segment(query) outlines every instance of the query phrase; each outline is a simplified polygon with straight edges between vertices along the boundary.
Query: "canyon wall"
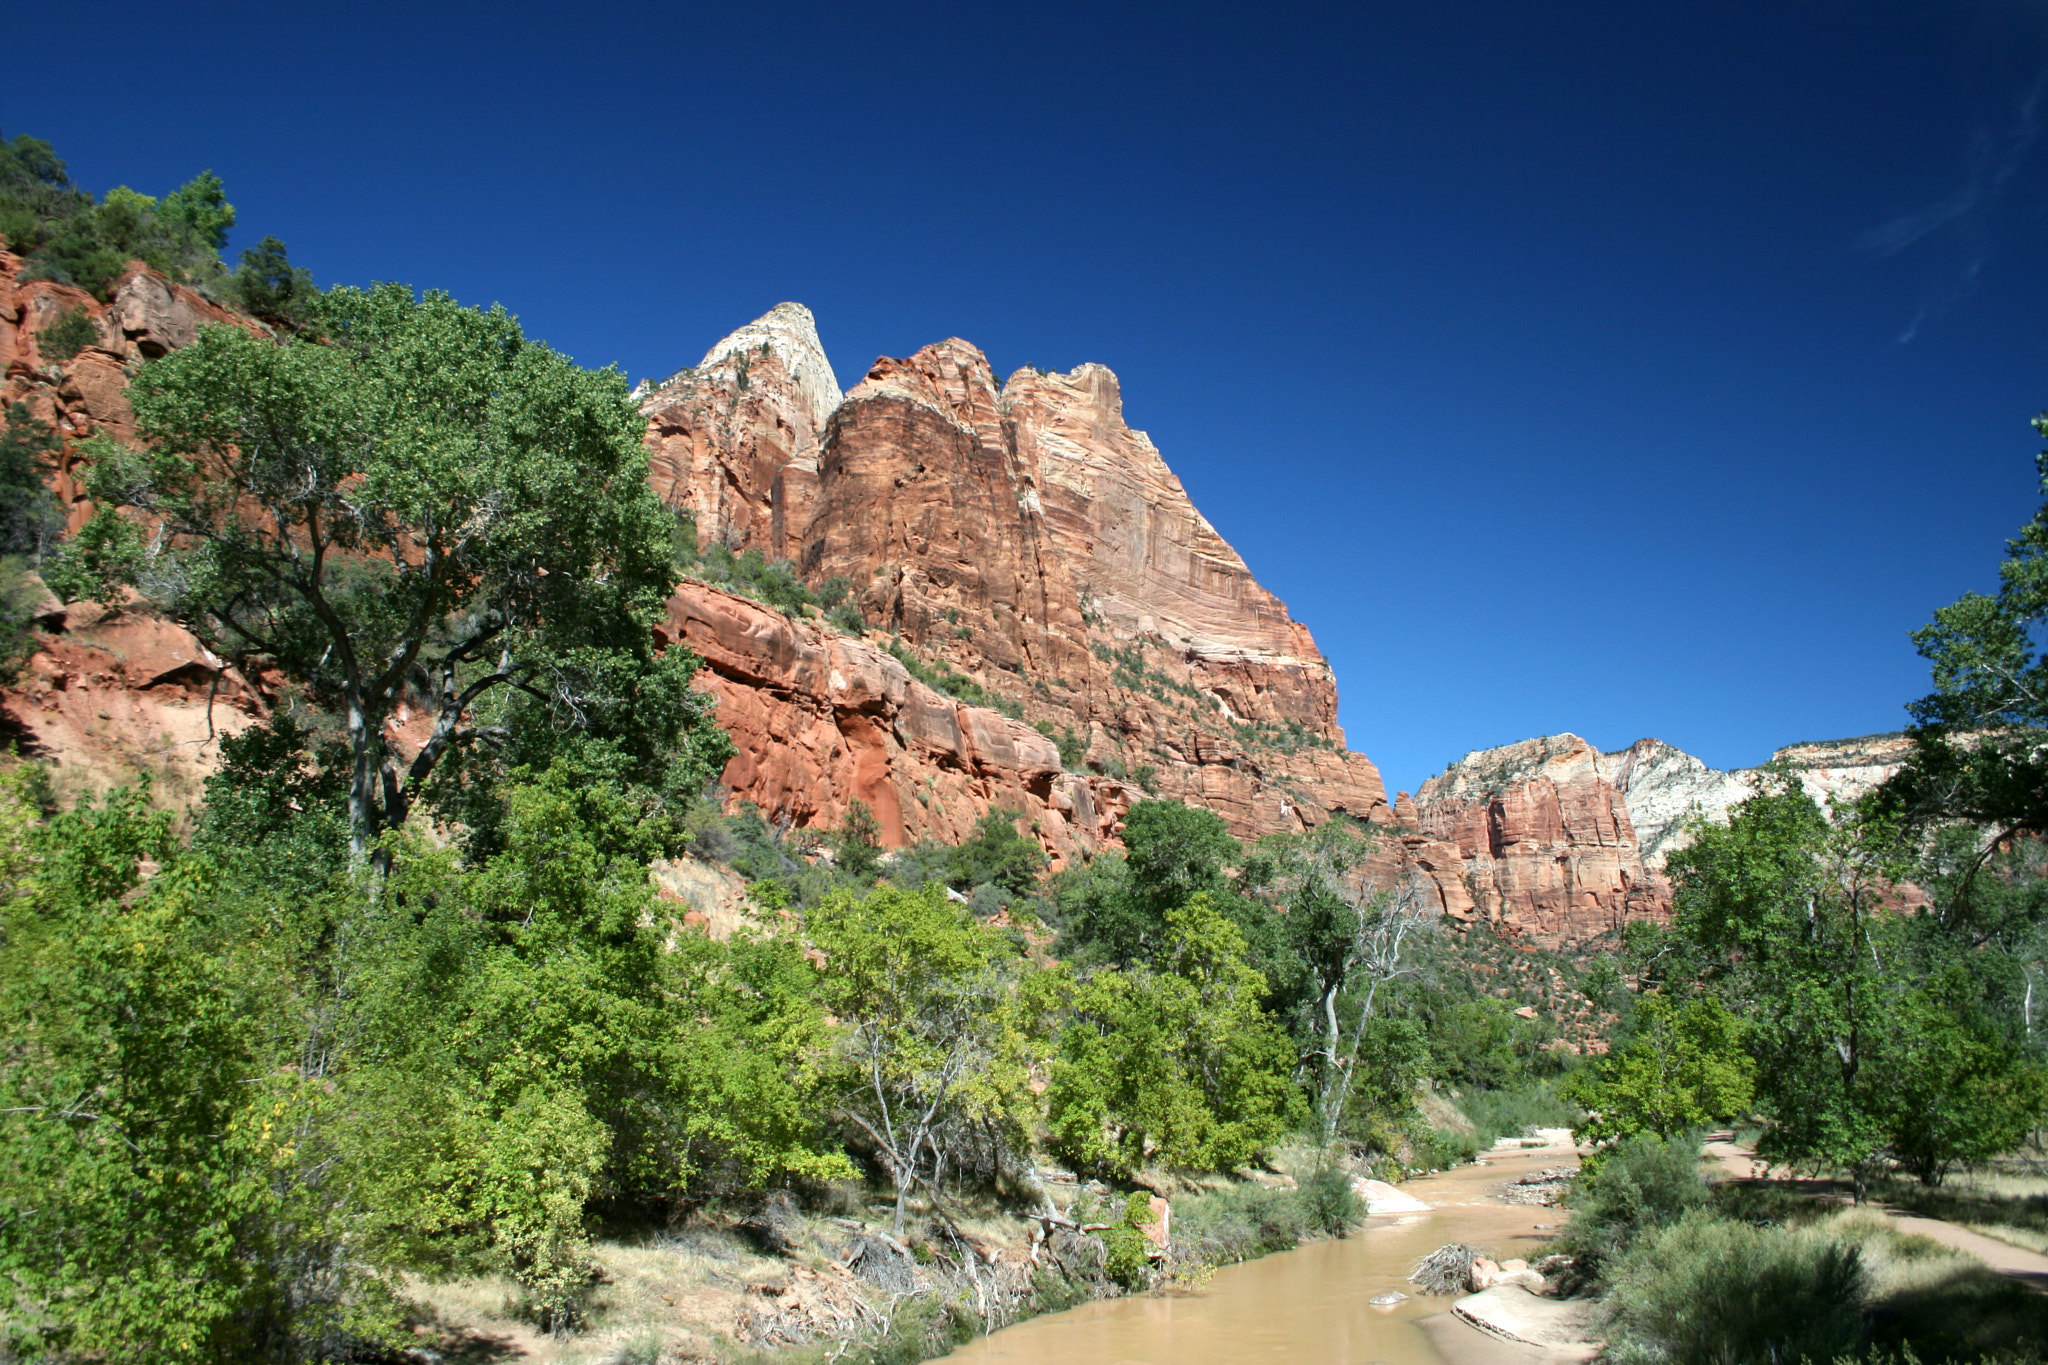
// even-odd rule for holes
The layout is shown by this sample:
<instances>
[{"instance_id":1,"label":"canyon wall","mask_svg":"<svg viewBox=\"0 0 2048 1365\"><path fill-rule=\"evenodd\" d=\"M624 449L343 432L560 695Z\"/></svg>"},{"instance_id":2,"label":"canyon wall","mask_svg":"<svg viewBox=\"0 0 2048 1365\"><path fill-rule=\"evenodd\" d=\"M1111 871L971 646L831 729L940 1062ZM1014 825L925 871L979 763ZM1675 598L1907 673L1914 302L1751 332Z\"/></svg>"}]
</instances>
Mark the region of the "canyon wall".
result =
<instances>
[{"instance_id":1,"label":"canyon wall","mask_svg":"<svg viewBox=\"0 0 2048 1365\"><path fill-rule=\"evenodd\" d=\"M1729 809L1754 793L1761 768L1720 771L1660 740L1644 739L1619 752L1601 753L1575 734L1563 733L1469 754L1395 803L1404 868L1417 875L1446 915L1461 922L1487 921L1503 931L1556 947L1616 932L1632 917L1668 918L1671 890L1663 874L1668 856L1690 841L1693 817L1724 823ZM1773 754L1818 802L1854 800L1896 772L1911 748L1904 735L1791 745Z\"/></svg>"},{"instance_id":2,"label":"canyon wall","mask_svg":"<svg viewBox=\"0 0 2048 1365\"><path fill-rule=\"evenodd\" d=\"M56 791L66 799L149 773L158 802L180 808L197 800L204 777L218 765L217 736L243 729L266 710L261 691L203 648L188 632L144 609L107 609L95 603L62 604L49 599L36 612L46 643L0 700L0 740L48 764ZM0 250L0 408L22 407L65 439L65 449L47 479L74 530L90 513L72 443L96 435L131 443L136 435L126 385L142 362L195 340L199 326L216 323L261 328L137 264L121 275L105 303L86 291L47 281L21 282L21 258ZM71 357L46 356L38 339L57 321L81 313L90 321L94 339Z\"/></svg>"},{"instance_id":3,"label":"canyon wall","mask_svg":"<svg viewBox=\"0 0 2048 1365\"><path fill-rule=\"evenodd\" d=\"M1033 729L1065 741L1070 761L1057 787L1156 793L1217 809L1241 836L1302 829L1338 812L1385 823L1391 812L1371 761L1349 750L1337 721L1336 680L1311 638L1199 512L1147 436L1125 424L1116 376L1098 364L1057 375L1024 368L999 384L984 354L953 338L901 359L884 357L843 397L807 309L786 303L714 346L696 366L638 391L648 419L653 486L695 522L700 542L792 561L808 583L847 579L873 646L894 645L930 675L966 678ZM806 782L768 779L769 765L743 755L726 774L736 796L803 825L836 823L840 801L860 784L816 757ZM821 715L835 703L819 694L806 703Z\"/></svg>"}]
</instances>

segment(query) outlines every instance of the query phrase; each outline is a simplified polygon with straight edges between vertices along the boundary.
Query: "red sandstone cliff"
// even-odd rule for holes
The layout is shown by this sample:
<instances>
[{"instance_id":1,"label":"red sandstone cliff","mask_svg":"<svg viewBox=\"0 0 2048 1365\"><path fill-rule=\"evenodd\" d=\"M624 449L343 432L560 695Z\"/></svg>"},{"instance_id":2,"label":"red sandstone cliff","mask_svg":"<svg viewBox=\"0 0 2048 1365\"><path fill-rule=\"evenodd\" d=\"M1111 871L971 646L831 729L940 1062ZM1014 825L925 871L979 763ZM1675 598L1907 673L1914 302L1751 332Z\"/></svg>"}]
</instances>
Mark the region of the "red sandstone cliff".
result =
<instances>
[{"instance_id":1,"label":"red sandstone cliff","mask_svg":"<svg viewBox=\"0 0 2048 1365\"><path fill-rule=\"evenodd\" d=\"M179 806L197 798L201 781L217 764L216 734L239 730L264 710L263 698L180 628L143 610L107 612L95 604L51 604L40 619L48 639L15 686L0 694L0 737L49 763L59 793L73 795L150 772L158 800ZM125 393L128 380L142 361L189 343L205 323L259 327L137 264L117 281L111 301L103 304L85 291L45 281L22 283L20 258L0 250L0 409L20 403L67 441L63 461L49 481L75 528L89 515L70 443L95 434L132 442L134 417ZM93 343L64 361L42 355L37 335L63 316L83 310L97 333Z\"/></svg>"},{"instance_id":2,"label":"red sandstone cliff","mask_svg":"<svg viewBox=\"0 0 2048 1365\"><path fill-rule=\"evenodd\" d=\"M1568 732L1469 754L1396 804L1403 869L1418 875L1447 915L1464 922L1480 919L1543 944L1577 943L1618 929L1631 917L1668 918L1671 904L1664 859L1689 840L1688 828L1695 817L1724 822L1731 807L1753 795L1758 769L1719 771L1659 740L1646 739L1618 752L1603 754ZM1775 753L1816 800L1854 799L1896 771L1911 747L1904 735L1791 746Z\"/></svg>"},{"instance_id":3,"label":"red sandstone cliff","mask_svg":"<svg viewBox=\"0 0 2048 1365\"><path fill-rule=\"evenodd\" d=\"M787 303L715 346L698 366L642 391L656 489L696 518L700 538L794 560L810 582L847 577L870 626L1015 704L1027 722L1083 741L1091 775L1143 774L1158 793L1215 808L1244 836L1303 828L1339 811L1372 821L1388 819L1384 789L1370 761L1347 750L1336 720L1335 679L1310 638L1196 509L1147 437L1125 425L1116 376L1095 364L1061 375L1022 369L1000 386L980 350L955 338L903 359L882 358L843 398L806 309ZM855 786L824 757L813 758L802 780L767 782L750 754L727 774L737 794L805 823L830 823L837 794Z\"/></svg>"}]
</instances>

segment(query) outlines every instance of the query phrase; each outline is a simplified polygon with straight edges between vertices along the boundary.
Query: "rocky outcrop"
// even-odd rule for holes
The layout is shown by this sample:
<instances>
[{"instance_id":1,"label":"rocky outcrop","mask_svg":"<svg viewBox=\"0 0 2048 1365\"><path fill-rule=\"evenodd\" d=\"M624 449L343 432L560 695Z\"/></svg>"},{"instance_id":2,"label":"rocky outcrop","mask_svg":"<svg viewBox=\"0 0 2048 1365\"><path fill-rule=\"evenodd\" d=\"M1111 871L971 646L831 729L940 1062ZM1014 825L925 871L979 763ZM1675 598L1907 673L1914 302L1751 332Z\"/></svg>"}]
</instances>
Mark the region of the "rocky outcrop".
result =
<instances>
[{"instance_id":1,"label":"rocky outcrop","mask_svg":"<svg viewBox=\"0 0 2048 1365\"><path fill-rule=\"evenodd\" d=\"M1057 747L1035 729L989 708L964 705L917 680L886 650L812 621L799 621L745 598L692 583L671 598L665 632L704 658L699 685L717 699L717 717L740 749L724 776L737 798L752 800L779 820L800 826L837 826L855 798L866 803L879 819L885 844L900 845L928 837L955 844L968 835L981 813L996 806L1027 814L1039 839L1059 860L1092 853L1111 841L1126 809L1143 794L1135 785L1104 777L1063 772Z\"/></svg>"},{"instance_id":2,"label":"rocky outcrop","mask_svg":"<svg viewBox=\"0 0 2048 1365\"><path fill-rule=\"evenodd\" d=\"M699 366L642 390L657 489L695 520L700 540L792 560L808 583L847 580L874 642L889 638L929 676L963 676L1034 729L1064 740L1074 769L1053 786L1134 785L1217 809L1243 836L1303 828L1338 812L1380 822L1391 818L1376 768L1348 749L1336 720L1336 681L1311 638L1194 507L1150 440L1125 424L1116 376L1097 364L1059 375L1023 368L1000 385L980 350L954 338L902 359L881 358L842 399L806 309L787 303L713 348ZM796 788L765 775L780 761L742 755L727 776L736 793L774 811Z\"/></svg>"},{"instance_id":3,"label":"rocky outcrop","mask_svg":"<svg viewBox=\"0 0 2048 1365\"><path fill-rule=\"evenodd\" d=\"M1615 753L1602 753L1568 732L1469 754L1429 781L1412 799L1402 792L1396 803L1403 871L1425 886L1448 917L1464 922L1480 920L1550 946L1580 942L1617 930L1632 917L1665 918L1670 910L1670 890L1663 874L1668 856L1689 843L1695 818L1725 823L1730 809L1753 794L1762 768L1720 771L1657 739L1645 739ZM1897 771L1912 743L1903 734L1788 746L1773 755L1818 802L1854 800Z\"/></svg>"},{"instance_id":4,"label":"rocky outcrop","mask_svg":"<svg viewBox=\"0 0 2048 1365\"><path fill-rule=\"evenodd\" d=\"M1538 738L1468 756L1427 782L1403 811L1413 810L1409 855L1449 916L1466 922L1483 918L1500 929L1550 945L1580 941L1618 930L1629 917L1668 914L1668 892L1645 870L1625 796L1600 773L1602 755L1579 737L1567 734Z\"/></svg>"},{"instance_id":5,"label":"rocky outcrop","mask_svg":"<svg viewBox=\"0 0 2048 1365\"><path fill-rule=\"evenodd\" d=\"M58 793L68 797L151 774L155 799L169 806L189 806L218 762L218 736L246 726L266 708L260 689L208 653L190 633L141 609L109 611L93 603L52 604L39 620L47 641L14 685L0 695L0 728L20 751L48 763ZM217 323L261 328L137 263L120 277L107 303L82 290L48 281L21 282L21 258L0 252L0 410L20 404L64 439L64 451L48 479L74 530L90 515L75 443L93 435L132 443L136 433L126 385L142 362L194 341L200 326ZM74 313L86 316L94 333L92 342L68 358L45 354L41 337L53 324Z\"/></svg>"},{"instance_id":6,"label":"rocky outcrop","mask_svg":"<svg viewBox=\"0 0 2048 1365\"><path fill-rule=\"evenodd\" d=\"M635 390L649 421L650 479L666 502L691 516L707 543L716 538L737 547L756 546L771 559L793 559L810 524L824 426L841 399L837 379L819 340L809 309L787 302L715 344L695 367Z\"/></svg>"}]
</instances>

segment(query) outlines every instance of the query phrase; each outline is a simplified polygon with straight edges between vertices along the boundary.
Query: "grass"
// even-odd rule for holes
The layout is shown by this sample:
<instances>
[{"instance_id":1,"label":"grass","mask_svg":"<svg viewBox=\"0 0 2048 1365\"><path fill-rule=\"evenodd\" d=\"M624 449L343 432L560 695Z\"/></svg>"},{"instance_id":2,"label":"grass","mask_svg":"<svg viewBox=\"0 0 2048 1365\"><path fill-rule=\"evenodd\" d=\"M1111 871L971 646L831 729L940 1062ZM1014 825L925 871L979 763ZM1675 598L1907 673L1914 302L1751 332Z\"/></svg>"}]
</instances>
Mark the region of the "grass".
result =
<instances>
[{"instance_id":1,"label":"grass","mask_svg":"<svg viewBox=\"0 0 2048 1365\"><path fill-rule=\"evenodd\" d=\"M2021 1170L1988 1170L1953 1173L1942 1185L1932 1187L1901 1179L1884 1182L1873 1192L1876 1199L1907 1211L1956 1223L1998 1240L2036 1252L2048 1253L2048 1177Z\"/></svg>"},{"instance_id":2,"label":"grass","mask_svg":"<svg viewBox=\"0 0 2048 1365\"><path fill-rule=\"evenodd\" d=\"M1499 1138L1524 1136L1540 1128L1571 1128L1583 1120L1583 1113L1559 1094L1559 1082L1552 1077L1502 1089L1468 1091L1458 1100L1458 1107L1472 1123L1481 1148L1491 1147Z\"/></svg>"},{"instance_id":3,"label":"grass","mask_svg":"<svg viewBox=\"0 0 2048 1365\"><path fill-rule=\"evenodd\" d=\"M1784 1192L1784 1198L1732 1203L1717 1191L1717 1210L1699 1209L1639 1243L1615 1265L1608 1307L1612 1362L1681 1365L1764 1359L1976 1361L2038 1360L2038 1347L2048 1340L2048 1298L1927 1237L1905 1232L1873 1209L1838 1209ZM1768 1219L1770 1210L1790 1216L1783 1222ZM1747 1218L1726 1217L1735 1208Z\"/></svg>"}]
</instances>

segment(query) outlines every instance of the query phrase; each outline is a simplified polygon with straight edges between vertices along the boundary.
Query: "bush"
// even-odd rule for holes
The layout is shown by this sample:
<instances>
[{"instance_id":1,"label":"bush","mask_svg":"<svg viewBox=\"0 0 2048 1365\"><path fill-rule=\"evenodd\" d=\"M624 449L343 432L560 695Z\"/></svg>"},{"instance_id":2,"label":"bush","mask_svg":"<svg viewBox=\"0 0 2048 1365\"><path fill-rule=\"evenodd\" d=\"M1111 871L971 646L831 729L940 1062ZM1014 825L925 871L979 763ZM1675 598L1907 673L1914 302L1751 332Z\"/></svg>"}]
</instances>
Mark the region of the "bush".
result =
<instances>
[{"instance_id":1,"label":"bush","mask_svg":"<svg viewBox=\"0 0 2048 1365\"><path fill-rule=\"evenodd\" d=\"M1174 1236L1199 1249L1202 1259L1211 1264L1239 1262L1295 1247L1311 1227L1298 1191L1273 1190L1250 1184L1230 1187L1211 1194L1178 1201L1174 1211Z\"/></svg>"},{"instance_id":2,"label":"bush","mask_svg":"<svg viewBox=\"0 0 2048 1365\"><path fill-rule=\"evenodd\" d=\"M1860 1335L1865 1276L1860 1250L1814 1232L1754 1227L1721 1219L1706 1210L1693 1209L1671 1226L1642 1241L1615 1266L1609 1307L1612 1334L1609 1358L1627 1365L1723 1365L1727 1362L1834 1360L1855 1349Z\"/></svg>"},{"instance_id":3,"label":"bush","mask_svg":"<svg viewBox=\"0 0 2048 1365\"><path fill-rule=\"evenodd\" d=\"M1584 1119L1584 1113L1560 1094L1560 1083L1554 1078L1528 1081L1508 1088L1468 1090L1458 1102L1458 1107L1474 1125L1479 1148L1490 1148L1499 1138L1523 1136L1539 1128L1571 1128Z\"/></svg>"},{"instance_id":4,"label":"bush","mask_svg":"<svg viewBox=\"0 0 2048 1365\"><path fill-rule=\"evenodd\" d=\"M974 833L954 850L949 875L954 886L976 887L993 884L1020 896L1030 894L1046 864L1046 857L1036 841L1018 832L1016 822L1023 817L1021 811L998 807L989 809L977 822Z\"/></svg>"},{"instance_id":5,"label":"bush","mask_svg":"<svg viewBox=\"0 0 2048 1365\"><path fill-rule=\"evenodd\" d=\"M43 359L61 363L73 359L80 351L98 342L98 330L86 309L78 307L65 312L54 322L40 330L36 335L37 351Z\"/></svg>"},{"instance_id":6,"label":"bush","mask_svg":"<svg viewBox=\"0 0 2048 1365\"><path fill-rule=\"evenodd\" d=\"M1313 1231L1330 1236L1342 1236L1365 1218L1367 1208L1355 1191L1349 1173L1334 1167L1325 1167L1303 1181L1298 1192L1305 1221Z\"/></svg>"},{"instance_id":7,"label":"bush","mask_svg":"<svg viewBox=\"0 0 2048 1365\"><path fill-rule=\"evenodd\" d=\"M1652 1134L1640 1134L1621 1141L1597 1159L1587 1161L1588 1173L1581 1177L1574 1199L1574 1213L1561 1238L1562 1246L1578 1257L1581 1271L1596 1278L1646 1234L1671 1225L1708 1203L1709 1191L1698 1170L1699 1143L1695 1137L1667 1141Z\"/></svg>"},{"instance_id":8,"label":"bush","mask_svg":"<svg viewBox=\"0 0 2048 1365\"><path fill-rule=\"evenodd\" d=\"M1476 1135L1436 1128L1418 1120L1410 1125L1407 1140L1410 1166L1419 1170L1445 1170L1475 1160L1481 1148Z\"/></svg>"},{"instance_id":9,"label":"bush","mask_svg":"<svg viewBox=\"0 0 2048 1365\"><path fill-rule=\"evenodd\" d=\"M1148 1265L1148 1242L1141 1228L1152 1221L1149 1197L1142 1191L1135 1191L1128 1196L1120 1217L1102 1234L1106 1251L1105 1268L1110 1277L1127 1288L1138 1288L1144 1284Z\"/></svg>"}]
</instances>

